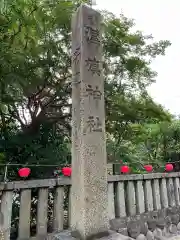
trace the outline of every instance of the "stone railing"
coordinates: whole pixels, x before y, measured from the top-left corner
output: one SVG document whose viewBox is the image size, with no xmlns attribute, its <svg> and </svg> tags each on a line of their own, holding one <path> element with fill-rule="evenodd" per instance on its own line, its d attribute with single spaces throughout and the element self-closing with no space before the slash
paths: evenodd
<svg viewBox="0 0 180 240">
<path fill-rule="evenodd" d="M 69 199 L 70 187 L 71 183 L 69 178 L 59 178 L 55 179 L 46 179 L 38 180 L 20 181 L 4 183 L 0 183 L 1 202 L 0 223 L 0 239 L 9 240 L 11 231 L 11 239 L 28 239 L 33 235 L 34 237 L 39 236 L 46 236 L 48 232 L 54 232 L 63 230 L 64 227 L 68 227 L 68 220 L 70 212 L 68 211 Z"/>
<path fill-rule="evenodd" d="M 179 182 L 180 173 L 153 173 L 155 174 L 135 175 L 130 175 L 108 176 L 108 194 L 109 216 L 111 229 L 124 235 L 128 235 L 133 238 L 141 237 L 148 234 L 151 235 L 153 231 L 158 234 L 163 234 L 163 230 L 166 234 L 175 234 L 180 227 L 179 221 L 180 193 L 180 180 Z M 31 237 L 44 236 L 51 232 L 61 231 L 69 226 L 70 218 L 70 205 L 69 196 L 71 189 L 71 180 L 68 178 L 59 178 L 55 179 L 34 180 L 24 181 L 20 181 L 5 183 L 0 183 L 1 202 L 0 223 L 0 239 L 8 240 L 10 232 L 13 239 L 27 239 Z M 12 234 L 14 227 L 18 233 L 16 236 Z"/>
<path fill-rule="evenodd" d="M 113 176 L 109 176 L 108 193 L 109 211 L 110 223 L 111 229 L 120 233 L 136 239 L 155 239 L 153 238 L 159 239 L 176 235 L 180 229 L 180 195 L 180 172 L 176 173 L 159 173 L 139 175 Z"/>
</svg>

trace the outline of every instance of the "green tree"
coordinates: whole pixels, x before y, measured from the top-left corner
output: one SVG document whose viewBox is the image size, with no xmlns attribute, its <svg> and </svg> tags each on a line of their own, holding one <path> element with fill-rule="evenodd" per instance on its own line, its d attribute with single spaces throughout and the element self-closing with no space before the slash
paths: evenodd
<svg viewBox="0 0 180 240">
<path fill-rule="evenodd" d="M 45 138 L 52 134 L 51 129 L 45 130 L 47 126 L 53 126 L 61 137 L 61 142 L 65 143 L 70 136 L 71 128 L 71 57 L 71 18 L 73 13 L 82 1 L 58 1 L 14 0 L 6 1 L 0 6 L 0 98 L 1 119 L 3 132 L 2 142 L 6 136 L 6 139 L 13 148 L 5 148 L 6 158 L 12 162 L 17 160 L 22 161 L 29 156 L 27 162 L 39 161 L 50 158 L 52 161 L 53 152 L 44 150 L 49 146 L 43 142 L 41 133 L 43 128 Z M 164 41 L 154 42 L 151 36 L 144 36 L 140 31 L 132 32 L 132 28 L 135 23 L 131 20 L 122 15 L 116 17 L 112 14 L 108 12 L 102 12 L 104 19 L 103 23 L 104 29 L 103 39 L 104 55 L 103 71 L 105 82 L 106 119 L 107 131 L 110 135 L 121 140 L 127 135 L 130 124 L 138 122 L 139 123 L 150 121 L 157 122 L 160 120 L 170 120 L 170 116 L 148 96 L 147 88 L 151 83 L 155 81 L 156 74 L 151 68 L 150 63 L 156 56 L 165 54 L 166 48 L 170 45 L 169 41 Z M 12 136 L 8 128 L 14 121 L 16 126 Z M 14 147 L 24 151 L 17 153 L 17 157 L 14 157 Z M 52 137 L 52 144 L 56 145 L 56 137 Z M 23 140 L 27 138 L 27 142 Z M 38 143 L 41 147 L 37 147 Z M 64 147 L 67 151 L 68 147 Z M 45 156 L 45 152 L 49 153 Z M 39 154 L 43 151 L 44 154 Z M 12 143 L 14 140 L 16 144 Z"/>
</svg>

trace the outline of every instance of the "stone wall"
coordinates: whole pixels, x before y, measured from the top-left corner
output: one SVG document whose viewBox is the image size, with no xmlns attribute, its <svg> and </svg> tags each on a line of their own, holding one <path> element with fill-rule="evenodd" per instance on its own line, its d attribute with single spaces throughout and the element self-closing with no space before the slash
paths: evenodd
<svg viewBox="0 0 180 240">
<path fill-rule="evenodd" d="M 154 174 L 135 175 L 117 176 L 109 176 L 108 192 L 109 212 L 110 225 L 112 230 L 129 237 L 140 240 L 147 239 L 147 240 L 168 238 L 180 234 L 180 173 L 156 173 Z"/>
<path fill-rule="evenodd" d="M 118 218 L 110 220 L 111 230 L 115 231 L 123 235 L 128 236 L 132 238 L 140 240 L 144 239 L 153 240 L 154 238 L 157 239 L 169 238 L 177 235 L 180 234 L 180 207 L 171 207 L 173 208 L 169 208 L 157 211 L 154 211 L 131 217 Z"/>
</svg>

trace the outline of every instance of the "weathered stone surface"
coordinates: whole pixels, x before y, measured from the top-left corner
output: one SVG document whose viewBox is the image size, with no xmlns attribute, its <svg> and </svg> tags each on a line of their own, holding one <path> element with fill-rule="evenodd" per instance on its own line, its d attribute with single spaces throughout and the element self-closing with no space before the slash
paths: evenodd
<svg viewBox="0 0 180 240">
<path fill-rule="evenodd" d="M 140 214 L 145 212 L 145 205 L 144 196 L 143 181 L 137 181 L 136 190 L 137 195 L 136 198 L 137 202 L 136 202 L 138 214 L 139 212 Z"/>
<path fill-rule="evenodd" d="M 156 225 L 157 221 L 154 219 L 149 219 L 147 222 L 148 228 L 150 231 L 154 231 L 156 229 Z"/>
<path fill-rule="evenodd" d="M 116 202 L 116 216 L 119 217 L 125 217 L 126 215 L 126 211 L 125 196 L 125 189 L 124 182 L 118 182 L 117 187 Z"/>
<path fill-rule="evenodd" d="M 167 208 L 166 212 L 167 210 L 167 215 L 170 215 L 177 214 L 179 210 L 179 208 L 175 206 L 173 207 L 172 207 Z"/>
<path fill-rule="evenodd" d="M 168 216 L 165 218 L 166 226 L 170 226 L 171 224 L 171 220 L 170 216 Z"/>
<path fill-rule="evenodd" d="M 165 218 L 167 215 L 167 209 L 162 209 L 158 210 L 158 218 Z"/>
<path fill-rule="evenodd" d="M 141 233 L 145 235 L 145 237 L 148 231 L 148 227 L 147 223 L 141 220 L 140 223 L 140 229 Z"/>
<path fill-rule="evenodd" d="M 4 191 L 2 196 L 1 199 L 1 213 L 3 217 L 3 229 L 7 230 L 5 231 L 4 232 L 4 236 L 3 234 L 4 239 L 9 239 L 10 232 L 11 228 L 11 219 L 12 209 L 13 193 L 12 191 Z"/>
<path fill-rule="evenodd" d="M 55 240 L 76 240 L 79 238 L 72 237 L 71 232 L 70 230 L 64 230 L 64 231 L 53 234 L 54 235 L 49 235 L 47 239 L 50 240 L 50 239 Z"/>
<path fill-rule="evenodd" d="M 172 223 L 169 227 L 169 232 L 172 234 L 176 234 L 177 232 L 177 226 L 173 224 Z"/>
<path fill-rule="evenodd" d="M 120 228 L 120 230 L 119 228 L 117 232 L 123 235 L 128 236 L 128 233 L 127 228 Z"/>
<path fill-rule="evenodd" d="M 174 214 L 169 217 L 171 217 L 171 221 L 173 225 L 174 224 L 177 225 L 179 221 L 179 215 L 178 214 Z"/>
<path fill-rule="evenodd" d="M 147 240 L 154 240 L 154 236 L 152 232 L 150 231 L 148 231 L 146 235 Z"/>
<path fill-rule="evenodd" d="M 135 238 L 137 238 L 141 231 L 140 222 L 138 221 L 130 221 L 127 226 L 127 230 L 130 237 Z"/>
<path fill-rule="evenodd" d="M 160 189 L 161 203 L 163 208 L 167 208 L 168 206 L 168 202 L 167 189 L 166 180 L 164 177 L 160 182 Z"/>
<path fill-rule="evenodd" d="M 145 206 L 147 211 L 153 211 L 153 200 L 152 189 L 151 180 L 146 180 L 145 183 L 144 187 L 145 201 Z"/>
<path fill-rule="evenodd" d="M 180 231 L 180 221 L 177 225 L 177 230 Z"/>
<path fill-rule="evenodd" d="M 108 232 L 109 234 L 105 236 L 95 236 L 90 239 L 93 240 L 100 240 L 98 239 L 105 240 L 133 240 L 133 239 L 127 236 L 125 236 L 121 234 L 109 230 Z M 68 231 L 59 232 L 61 233 L 51 234 L 51 236 L 48 236 L 47 240 L 81 240 L 81 237 L 77 235 L 76 238 L 72 237 L 71 235 L 71 231 L 67 230 Z"/>
<path fill-rule="evenodd" d="M 153 231 L 154 238 L 157 240 L 161 240 L 163 236 L 162 231 L 161 229 L 157 228 Z"/>
<path fill-rule="evenodd" d="M 75 230 L 73 231 L 71 231 L 71 236 L 77 239 L 81 239 L 81 235 L 79 231 Z"/>
<path fill-rule="evenodd" d="M 134 181 L 128 181 L 127 186 L 127 210 L 130 216 L 135 216 L 136 214 L 136 201 L 135 188 Z"/>
<path fill-rule="evenodd" d="M 104 82 L 102 74 L 102 59 L 101 28 L 101 14 L 95 10 L 85 5 L 81 5 L 74 15 L 72 22 L 72 108 L 72 174 L 71 178 L 72 182 L 71 201 L 71 226 L 72 230 L 78 230 L 84 239 L 91 234 L 95 234 L 109 228 L 107 185 L 107 163 L 106 144 L 105 123 L 104 100 Z"/>
<path fill-rule="evenodd" d="M 176 206 L 179 206 L 180 204 L 180 194 L 179 196 L 180 188 L 180 183 L 179 178 L 175 178 L 174 181 L 174 186 L 175 194 Z"/>
<path fill-rule="evenodd" d="M 114 183 L 112 182 L 113 183 L 109 183 L 108 186 L 108 215 L 110 220 L 115 218 L 115 211 L 114 196 Z"/>
<path fill-rule="evenodd" d="M 154 211 L 150 212 L 150 214 L 151 218 L 156 219 L 158 218 L 158 211 Z"/>
<path fill-rule="evenodd" d="M 163 230 L 166 224 L 165 219 L 163 218 L 159 219 L 158 218 L 156 224 L 157 228 L 158 228 L 162 230 Z"/>
<path fill-rule="evenodd" d="M 149 218 L 149 213 L 144 213 L 140 215 L 141 222 L 142 221 L 147 222 L 147 221 Z"/>
<path fill-rule="evenodd" d="M 121 234 L 115 232 L 115 233 L 112 234 L 107 237 L 104 237 L 100 239 L 102 240 L 133 240 L 133 239 L 127 236 L 125 236 Z M 94 240 L 96 240 L 95 238 Z"/>
<path fill-rule="evenodd" d="M 144 234 L 140 234 L 136 239 L 137 240 L 146 240 L 146 238 Z"/>
<path fill-rule="evenodd" d="M 155 179 L 151 182 L 153 183 L 152 185 L 153 197 L 153 201 L 154 209 L 157 210 L 161 209 L 160 193 L 159 180 L 160 179 Z"/>
<path fill-rule="evenodd" d="M 162 231 L 162 235 L 165 237 L 169 237 L 170 235 L 169 231 L 169 227 L 165 227 Z"/>
<path fill-rule="evenodd" d="M 126 228 L 127 227 L 127 223 L 125 219 L 119 218 L 114 218 L 116 219 L 112 219 L 108 222 L 110 222 L 110 227 L 112 230 L 117 231 L 121 228 Z"/>
<path fill-rule="evenodd" d="M 141 219 L 141 215 L 133 215 L 135 216 L 130 216 L 128 221 L 139 221 Z"/>
<path fill-rule="evenodd" d="M 110 231 L 104 231 L 100 232 L 99 230 L 99 232 L 92 234 L 86 237 L 86 240 L 90 240 L 99 239 L 105 237 L 109 237 L 112 233 L 108 232 Z M 82 238 L 80 239 L 83 239 L 83 235 Z M 113 235 L 114 233 L 113 231 Z"/>
<path fill-rule="evenodd" d="M 174 206 L 176 205 L 175 196 L 175 192 L 174 187 L 173 180 L 172 178 L 168 178 L 167 181 L 167 190 L 168 200 L 169 206 L 173 207 Z"/>
</svg>

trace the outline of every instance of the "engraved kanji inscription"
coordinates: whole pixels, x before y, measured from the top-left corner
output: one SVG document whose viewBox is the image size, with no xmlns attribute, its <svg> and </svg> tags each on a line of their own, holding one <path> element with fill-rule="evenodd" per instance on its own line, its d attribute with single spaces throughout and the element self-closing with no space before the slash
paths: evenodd
<svg viewBox="0 0 180 240">
<path fill-rule="evenodd" d="M 88 18 L 89 24 L 92 26 L 96 26 L 97 24 L 97 16 L 95 15 L 89 15 Z"/>
<path fill-rule="evenodd" d="M 80 59 L 79 60 L 80 56 L 80 47 L 77 47 L 75 51 L 72 55 L 72 62 L 75 62 L 73 63 L 78 64 Z"/>
<path fill-rule="evenodd" d="M 86 96 L 90 97 L 89 98 L 93 96 L 94 89 L 93 91 L 92 85 L 87 85 L 86 92 Z"/>
<path fill-rule="evenodd" d="M 92 73 L 92 75 L 98 74 L 96 75 L 100 76 L 101 74 L 101 66 L 100 61 L 97 60 L 95 56 L 93 59 L 89 58 L 86 60 L 85 60 L 87 68 L 88 66 L 88 71 L 91 71 Z"/>
<path fill-rule="evenodd" d="M 100 91 L 98 86 L 96 86 L 94 91 L 93 92 L 93 98 L 96 100 L 101 100 L 102 92 Z"/>
<path fill-rule="evenodd" d="M 88 43 L 91 43 L 99 45 L 100 43 L 100 34 L 99 30 L 94 28 L 90 26 L 86 26 L 84 27 L 85 31 L 85 38 Z"/>
<path fill-rule="evenodd" d="M 100 91 L 98 86 L 95 86 L 95 89 L 93 89 L 92 85 L 87 85 L 86 91 L 86 95 L 84 95 L 90 97 L 88 98 L 93 98 L 95 100 L 101 100 L 102 93 L 100 92 L 102 91 Z"/>
<path fill-rule="evenodd" d="M 87 122 L 86 120 L 86 125 L 85 125 L 83 133 L 85 134 L 87 133 L 98 132 L 102 132 L 102 123 L 99 118 L 100 117 L 89 116 Z"/>
</svg>

